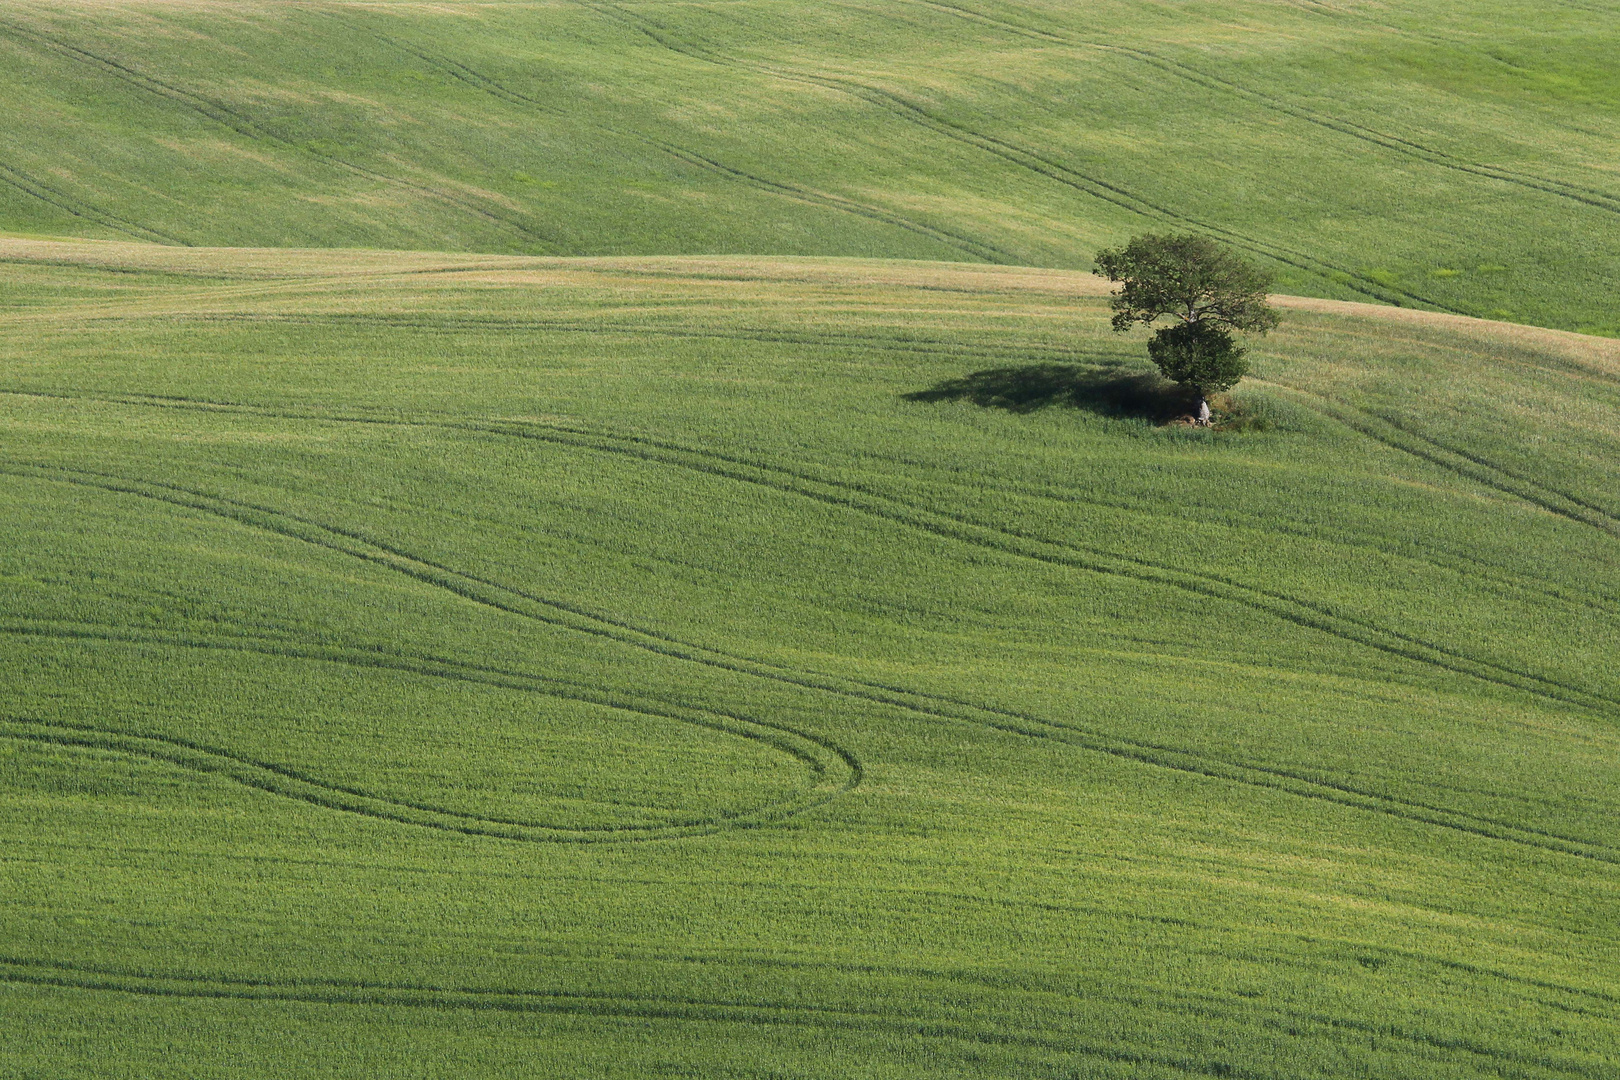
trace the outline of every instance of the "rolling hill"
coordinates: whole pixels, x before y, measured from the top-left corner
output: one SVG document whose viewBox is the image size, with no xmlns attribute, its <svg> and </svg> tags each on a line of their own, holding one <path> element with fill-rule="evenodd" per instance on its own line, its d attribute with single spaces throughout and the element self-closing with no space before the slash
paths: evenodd
<svg viewBox="0 0 1620 1080">
<path fill-rule="evenodd" d="M 1410 306 L 1611 335 L 1620 333 L 1620 11 L 1606 0 L 1450 0 L 1247 2 L 848 0 L 820 3 L 272 3 L 248 2 L 8 3 L 0 11 L 0 233 L 146 240 L 170 245 L 395 248 L 565 255 L 756 254 L 945 260 L 1087 269 L 1096 247 L 1148 229 L 1191 228 L 1226 240 L 1279 270 L 1284 292 Z"/>
<path fill-rule="evenodd" d="M 1289 298 L 1221 432 L 1162 426 L 1140 339 L 1110 333 L 1102 284 L 1083 271 L 869 258 L 278 250 L 15 238 L 0 241 L 0 687 L 0 1073 L 8 1076 L 1397 1077 L 1606 1077 L 1620 1071 L 1620 575 L 1620 345 L 1606 338 L 1328 298 Z M 361 205 L 354 173 L 319 178 L 307 154 L 229 240 L 299 238 Z M 152 33 L 141 48 L 191 50 L 195 34 L 316 26 L 325 9 L 115 8 Z M 120 219 L 190 239 L 226 233 L 231 184 L 169 220 L 109 148 L 100 174 Z M 515 8 L 375 7 L 344 18 L 418 42 L 421 19 L 468 28 L 446 51 Z M 846 213 L 710 179 L 736 215 L 792 213 L 813 233 Z M 1011 246 L 1019 228 L 961 192 L 928 222 Z M 644 10 L 555 7 L 561 52 Z M 1358 30 L 1372 8 L 1265 7 L 1265 18 Z M 277 171 L 281 152 L 210 133 L 233 168 Z M 843 37 L 805 17 L 803 38 L 848 48 L 872 29 L 854 6 Z M 968 43 L 1002 25 L 917 5 Z M 692 45 L 645 78 L 712 77 Z M 776 8 L 681 8 L 697 30 Z M 321 70 L 320 53 L 289 29 L 281 62 Z M 704 187 L 663 187 L 672 230 Z M 923 233 L 852 230 L 930 254 Z M 1074 218 L 1076 245 L 1124 220 Z M 604 151 L 574 172 L 643 167 Z M 196 49 L 223 70 L 265 57 Z M 158 137 L 131 111 L 127 146 Z"/>
</svg>

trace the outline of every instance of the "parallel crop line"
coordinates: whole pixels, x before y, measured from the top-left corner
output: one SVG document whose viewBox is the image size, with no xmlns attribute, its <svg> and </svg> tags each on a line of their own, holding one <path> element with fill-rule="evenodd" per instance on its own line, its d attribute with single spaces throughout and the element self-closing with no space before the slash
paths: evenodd
<svg viewBox="0 0 1620 1080">
<path fill-rule="evenodd" d="M 1039 357 L 1070 361 L 1085 358 L 1076 348 L 1033 345 L 1010 347 L 972 342 L 961 344 L 914 335 L 895 337 L 854 334 L 821 334 L 762 327 L 739 326 L 729 330 L 692 329 L 609 322 L 445 316 L 433 318 L 376 314 L 309 314 L 183 313 L 88 315 L 77 320 L 79 326 L 101 321 L 158 320 L 173 322 L 259 323 L 322 326 L 385 327 L 440 333 L 535 331 L 563 333 L 609 334 L 700 340 L 733 340 L 859 349 L 875 346 L 894 352 L 909 352 L 930 356 L 984 355 L 1012 359 Z M 1116 354 L 1102 354 L 1103 362 L 1116 363 L 1120 358 Z"/>
<path fill-rule="evenodd" d="M 679 41 L 641 13 L 632 14 L 621 5 L 588 3 L 586 7 L 623 22 L 666 49 L 704 62 L 753 71 L 776 79 L 835 90 L 867 101 L 906 121 L 995 156 L 1048 179 L 1138 215 L 1201 229 L 1246 250 L 1328 279 L 1360 293 L 1388 303 L 1414 302 L 1457 314 L 1467 313 L 1403 288 L 1385 285 L 1370 278 L 1312 256 L 1212 224 L 1150 201 L 1121 186 L 1081 172 L 1003 138 L 988 135 L 942 117 L 893 92 L 846 77 L 816 75 L 743 60 L 703 47 Z"/>
<path fill-rule="evenodd" d="M 859 759 L 830 740 L 780 724 L 708 710 L 663 711 L 572 682 L 430 657 L 316 645 L 285 638 L 241 637 L 213 638 L 86 624 L 12 623 L 0 623 L 0 633 L 26 637 L 248 652 L 277 657 L 382 669 L 545 695 L 710 729 L 767 745 L 806 764 L 817 779 L 806 792 L 753 807 L 735 814 L 657 824 L 573 827 L 471 814 L 341 786 L 281 765 L 256 761 L 223 749 L 167 736 L 110 730 L 23 717 L 0 717 L 0 737 L 109 749 L 167 761 L 191 770 L 222 775 L 246 786 L 336 810 L 443 831 L 533 842 L 632 842 L 704 834 L 735 828 L 758 827 L 813 809 L 858 786 L 864 774 Z"/>
<path fill-rule="evenodd" d="M 244 981 L 232 984 L 219 980 L 137 979 L 126 976 L 67 975 L 0 970 L 0 981 L 30 985 L 118 992 L 165 997 L 308 1002 L 313 1004 L 476 1009 L 531 1014 L 553 1014 L 831 1029 L 880 1031 L 916 1037 L 1047 1050 L 1140 1065 L 1158 1065 L 1191 1075 L 1210 1075 L 1210 1067 L 1202 1062 L 1062 1039 L 971 1028 L 932 1019 L 896 1020 L 877 1014 L 795 1003 L 713 1003 L 695 999 L 557 992 L 464 991 L 364 988 L 334 984 L 318 990 L 304 990 L 294 985 Z M 1220 1075 L 1246 1077 L 1245 1072 L 1225 1070 Z"/>
<path fill-rule="evenodd" d="M 782 1000 L 717 1000 L 688 996 L 576 990 L 517 989 L 329 979 L 293 980 L 172 973 L 160 974 L 0 956 L 0 981 L 16 984 L 176 998 L 306 1002 L 326 1005 L 488 1010 L 532 1014 L 559 1014 L 774 1026 L 816 1027 L 837 1031 L 877 1031 L 911 1037 L 1043 1050 L 1139 1066 L 1159 1066 L 1190 1075 L 1215 1075 L 1256 1079 L 1271 1074 L 1111 1043 L 1096 1043 L 1055 1028 L 989 1029 L 910 1009 L 824 1005 Z M 1576 1076 L 1598 1076 L 1584 1064 L 1524 1058 L 1463 1039 L 1443 1038 L 1393 1027 L 1311 1017 L 1338 1038 L 1391 1037 L 1429 1050 L 1538 1066 L 1554 1073 Z M 1212 1011 L 1198 1006 L 1159 1006 L 1162 1012 L 1206 1017 Z M 1279 1027 L 1275 1020 L 1258 1026 Z"/>
<path fill-rule="evenodd" d="M 887 210 L 840 197 L 810 190 L 797 185 L 771 180 L 720 162 L 712 158 L 661 140 L 645 137 L 641 140 L 679 159 L 743 182 L 760 189 L 805 203 L 823 206 L 897 227 L 950 246 L 987 262 L 1009 264 L 1014 261 L 1010 252 L 990 244 L 972 239 L 951 231 L 921 223 Z"/>
<path fill-rule="evenodd" d="M 1410 424 L 1284 383 L 1268 381 L 1272 385 L 1301 396 L 1317 411 L 1328 415 L 1370 439 L 1573 522 L 1598 529 L 1608 535 L 1620 537 L 1620 516 L 1585 498 L 1553 488 L 1494 463 L 1484 456 L 1452 447 L 1414 429 Z"/>
<path fill-rule="evenodd" d="M 449 425 L 556 442 L 652 460 L 789 491 L 816 500 L 866 513 L 938 535 L 1025 558 L 1174 587 L 1197 594 L 1235 601 L 1291 621 L 1398 656 L 1601 712 L 1620 708 L 1619 699 L 1473 657 L 1289 596 L 1210 574 L 1202 574 L 1102 550 L 1039 537 L 907 501 L 862 485 L 836 481 L 772 464 L 644 437 L 618 435 L 551 424 L 508 422 L 491 425 Z M 682 458 L 700 458 L 702 465 Z"/>
<path fill-rule="evenodd" d="M 1620 864 L 1620 852 L 1594 842 L 1325 781 L 1280 768 L 1229 761 L 1185 750 L 1125 739 L 1064 722 L 908 689 L 818 673 L 798 672 L 652 632 L 431 563 L 355 533 L 276 511 L 168 485 L 51 466 L 11 465 L 0 472 L 95 486 L 200 510 L 369 561 L 502 612 L 614 640 L 644 650 L 752 676 L 885 704 L 946 720 L 979 724 L 1026 737 L 1059 739 L 1093 751 L 1146 764 L 1327 801 L 1481 836 Z M 849 509 L 873 513 L 845 495 L 831 497 L 808 488 L 697 466 L 702 471 L 759 484 Z M 318 417 L 304 419 L 448 428 L 500 435 L 515 434 L 498 426 Z M 930 532 L 1016 555 L 1025 554 L 957 531 L 928 528 Z M 690 469 L 694 466 L 633 451 L 607 450 Z M 571 439 L 519 434 L 576 447 L 604 449 Z M 1125 572 L 1122 576 L 1185 588 L 1186 584 Z M 892 513 L 875 514 L 890 523 L 912 524 Z M 1071 559 L 1057 564 L 1094 569 Z M 1451 665 L 1442 665 L 1453 671 L 1484 677 Z M 1404 652 L 1395 652 L 1406 659 L 1421 659 Z M 1121 574 L 1117 567 L 1096 572 Z M 1035 553 L 1026 557 L 1054 561 Z"/>
<path fill-rule="evenodd" d="M 939 0 L 909 0 L 914 3 L 1010 33 L 1039 40 L 1124 55 L 1196 84 L 1238 96 L 1271 110 L 1430 164 L 1543 192 L 1610 213 L 1620 214 L 1620 198 L 1608 192 L 1465 159 L 1411 140 L 1280 99 L 1148 50 L 1102 42 L 1032 27 Z"/>
<path fill-rule="evenodd" d="M 953 231 L 915 221 L 893 211 L 784 182 L 769 179 L 667 141 L 631 131 L 596 125 L 598 129 L 608 134 L 647 145 L 691 165 L 780 196 L 873 220 L 921 235 L 991 263 L 1013 263 L 1011 252 Z M 359 30 L 449 76 L 510 105 L 538 111 L 554 117 L 569 117 L 568 112 L 512 89 L 461 62 L 367 27 L 358 27 L 330 12 L 320 13 L 352 30 Z"/>
<path fill-rule="evenodd" d="M 188 242 L 150 227 L 125 219 L 66 195 L 38 179 L 11 166 L 0 163 L 0 180 L 12 187 L 62 210 L 72 216 L 98 224 L 139 240 L 151 241 L 155 238 L 158 242 L 180 246 L 191 246 Z"/>
<path fill-rule="evenodd" d="M 555 247 L 554 243 L 525 222 L 442 189 L 389 175 L 337 156 L 319 151 L 275 133 L 225 104 L 165 82 L 120 62 L 16 23 L 0 20 L 0 31 L 10 32 L 13 36 L 51 50 L 148 93 L 184 107 L 247 138 L 267 142 L 376 182 L 389 184 L 415 191 L 514 231 L 527 239 Z"/>
<path fill-rule="evenodd" d="M 1481 472 L 1507 478 L 1493 483 L 1503 491 L 1512 491 L 1511 485 L 1519 485 L 1539 493 L 1541 498 L 1550 501 L 1557 500 L 1576 508 L 1581 517 L 1567 511 L 1557 511 L 1620 536 L 1620 515 L 1589 499 L 1531 479 L 1518 472 L 1473 452 L 1450 445 L 1432 436 L 1416 431 L 1406 422 L 1392 415 L 1368 412 L 1368 416 L 1374 416 L 1398 431 L 1441 452 L 1462 460 Z M 1520 493 L 1519 498 L 1536 501 Z"/>
</svg>

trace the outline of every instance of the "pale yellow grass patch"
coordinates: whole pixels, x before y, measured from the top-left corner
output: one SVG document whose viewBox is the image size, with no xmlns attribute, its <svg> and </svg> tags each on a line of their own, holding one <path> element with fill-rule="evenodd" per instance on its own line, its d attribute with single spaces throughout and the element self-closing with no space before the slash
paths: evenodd
<svg viewBox="0 0 1620 1080">
<path fill-rule="evenodd" d="M 1068 314 L 1067 303 L 1097 300 L 1112 291 L 1109 282 L 1084 271 L 963 263 L 787 256 L 648 256 L 554 257 L 369 250 L 238 248 L 184 248 L 128 241 L 0 237 L 0 259 L 49 265 L 197 273 L 254 280 L 293 279 L 335 289 L 362 278 L 409 275 L 426 285 L 429 280 L 492 287 L 602 286 L 633 293 L 639 281 L 681 281 L 684 287 L 705 286 L 795 284 L 821 286 L 825 302 L 889 303 L 895 312 L 918 309 L 918 297 L 875 296 L 883 290 L 1043 296 L 1053 302 L 1016 310 L 1037 318 Z M 1620 375 L 1620 340 L 1482 319 L 1373 304 L 1278 295 L 1271 299 L 1283 310 L 1452 332 L 1479 340 L 1541 350 L 1609 376 Z"/>
<path fill-rule="evenodd" d="M 1620 375 L 1620 340 L 1445 313 L 1354 302 L 1276 295 L 1271 301 L 1279 308 L 1345 317 L 1375 319 L 1384 322 L 1457 332 L 1483 340 L 1548 351 L 1566 360 L 1585 365 L 1608 375 Z"/>
<path fill-rule="evenodd" d="M 286 176 L 297 177 L 303 175 L 288 163 L 253 148 L 221 139 L 191 139 L 153 138 L 154 143 L 187 158 L 202 161 L 216 161 L 226 158 L 243 159 Z"/>
</svg>

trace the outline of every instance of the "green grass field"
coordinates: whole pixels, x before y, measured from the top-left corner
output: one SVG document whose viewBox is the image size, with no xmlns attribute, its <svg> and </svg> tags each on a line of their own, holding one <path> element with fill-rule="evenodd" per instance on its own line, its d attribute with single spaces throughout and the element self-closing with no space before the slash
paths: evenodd
<svg viewBox="0 0 1620 1080">
<path fill-rule="evenodd" d="M 1291 301 L 1230 407 L 1244 431 L 1157 426 L 1141 337 L 1110 334 L 1101 282 L 1075 271 L 833 258 L 607 257 L 241 250 L 0 240 L 0 1075 L 8 1077 L 1132 1077 L 1604 1078 L 1620 1075 L 1620 481 L 1620 342 L 1332 299 Z M 234 8 L 128 8 L 143 21 L 228 19 Z M 1277 19 L 1344 18 L 1325 9 L 1264 9 Z"/>
<path fill-rule="evenodd" d="M 1220 237 L 1275 267 L 1286 293 L 1390 303 L 1611 335 L 1620 331 L 1620 8 L 1613 0 L 1202 0 L 1161 4 L 1144 0 L 887 0 L 489 3 L 7 2 L 0 6 L 0 233 L 142 239 L 167 244 L 402 248 L 563 255 L 757 254 L 939 259 L 1086 269 L 1096 248 L 1151 229 L 1192 228 Z"/>
<path fill-rule="evenodd" d="M 267 3 L 263 0 L 0 1 L 0 946 L 0 1078 L 1191 1078 L 1429 1080 L 1620 1077 L 1620 127 L 1620 7 L 1612 0 L 1359 0 Z M 1213 432 L 1163 423 L 1184 406 L 1146 364 L 1143 334 L 1111 334 L 1096 248 L 1168 228 L 1211 234 L 1277 272 L 1284 316 Z"/>
</svg>

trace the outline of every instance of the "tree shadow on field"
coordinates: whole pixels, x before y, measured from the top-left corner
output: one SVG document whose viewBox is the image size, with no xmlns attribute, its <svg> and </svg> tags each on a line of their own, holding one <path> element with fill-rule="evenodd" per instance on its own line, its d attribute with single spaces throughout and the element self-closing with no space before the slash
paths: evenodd
<svg viewBox="0 0 1620 1080">
<path fill-rule="evenodd" d="M 904 400 L 919 402 L 967 401 L 986 408 L 996 408 L 1022 414 L 1053 406 L 1078 408 L 1102 415 L 1144 419 L 1161 424 L 1192 413 L 1198 402 L 1194 393 L 1153 373 L 1112 365 L 1098 366 L 1046 363 L 1026 366 L 988 369 L 941 382 L 930 388 L 903 395 Z"/>
</svg>

